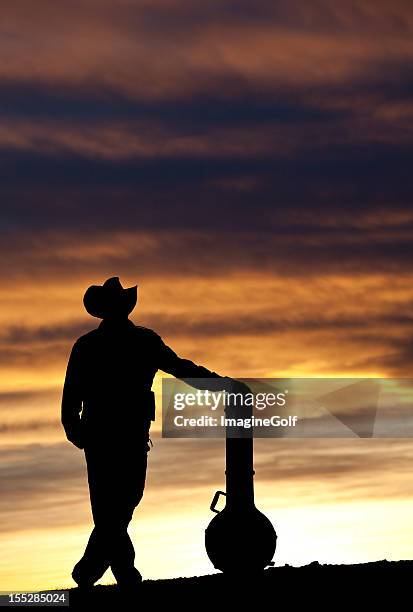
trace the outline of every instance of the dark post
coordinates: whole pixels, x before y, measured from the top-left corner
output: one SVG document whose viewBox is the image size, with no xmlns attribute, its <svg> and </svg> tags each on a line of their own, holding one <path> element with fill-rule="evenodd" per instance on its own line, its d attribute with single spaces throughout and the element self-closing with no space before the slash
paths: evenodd
<svg viewBox="0 0 413 612">
<path fill-rule="evenodd" d="M 267 517 L 256 508 L 254 503 L 253 462 L 253 428 L 226 426 L 226 493 L 217 490 L 210 507 L 216 514 L 206 529 L 205 542 L 207 553 L 214 567 L 228 574 L 250 573 L 255 574 L 262 572 L 272 561 L 276 546 L 277 537 L 273 526 Z M 226 417 L 250 419 L 252 415 L 252 407 L 232 405 L 226 408 Z M 226 495 L 226 505 L 222 511 L 217 511 L 215 506 L 221 494 Z"/>
</svg>

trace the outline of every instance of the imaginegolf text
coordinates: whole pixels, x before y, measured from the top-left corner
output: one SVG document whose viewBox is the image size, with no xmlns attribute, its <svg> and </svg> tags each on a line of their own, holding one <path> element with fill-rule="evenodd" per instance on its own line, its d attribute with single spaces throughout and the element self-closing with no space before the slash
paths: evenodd
<svg viewBox="0 0 413 612">
<path fill-rule="evenodd" d="M 296 427 L 298 420 L 298 416 L 291 416 L 283 418 L 275 415 L 269 418 L 252 417 L 246 418 L 230 418 L 223 416 L 219 418 L 204 415 L 197 418 L 190 418 L 179 415 L 174 417 L 174 424 L 176 427 L 191 428 L 228 427 L 249 429 L 255 427 Z"/>
</svg>

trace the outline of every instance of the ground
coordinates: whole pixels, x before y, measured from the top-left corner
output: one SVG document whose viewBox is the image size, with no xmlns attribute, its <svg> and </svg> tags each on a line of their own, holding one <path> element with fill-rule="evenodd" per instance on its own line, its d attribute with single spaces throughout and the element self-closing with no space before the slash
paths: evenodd
<svg viewBox="0 0 413 612">
<path fill-rule="evenodd" d="M 171 609 L 210 609 L 260 607 L 263 612 L 277 608 L 312 606 L 329 610 L 343 606 L 357 609 L 361 606 L 368 608 L 385 605 L 387 600 L 392 609 L 402 606 L 409 604 L 413 571 L 413 561 L 394 562 L 380 561 L 373 563 L 354 565 L 321 565 L 316 562 L 300 568 L 288 566 L 267 569 L 261 577 L 243 576 L 227 577 L 221 574 L 198 577 L 166 580 L 144 581 L 139 591 L 134 593 L 121 593 L 116 586 L 97 586 L 87 593 L 74 588 L 70 592 L 70 608 L 95 609 L 107 608 L 122 611 L 128 609 L 158 609 L 161 605 Z"/>
</svg>

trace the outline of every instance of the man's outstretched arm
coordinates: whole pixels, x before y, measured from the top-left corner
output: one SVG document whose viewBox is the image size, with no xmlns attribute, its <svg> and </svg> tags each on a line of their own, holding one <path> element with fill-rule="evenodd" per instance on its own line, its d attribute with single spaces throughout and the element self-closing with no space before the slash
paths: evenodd
<svg viewBox="0 0 413 612">
<path fill-rule="evenodd" d="M 79 448 L 83 448 L 80 427 L 80 415 L 82 408 L 81 377 L 81 359 L 79 346 L 76 342 L 73 346 L 68 362 L 62 396 L 61 411 L 61 420 L 68 440 Z"/>
<path fill-rule="evenodd" d="M 237 386 L 241 392 L 248 389 L 244 384 L 228 377 L 223 377 L 215 372 L 196 364 L 189 360 L 180 357 L 168 346 L 159 338 L 160 342 L 159 363 L 159 369 L 187 382 L 192 386 L 201 389 L 207 389 L 212 391 L 219 390 L 234 390 Z"/>
</svg>

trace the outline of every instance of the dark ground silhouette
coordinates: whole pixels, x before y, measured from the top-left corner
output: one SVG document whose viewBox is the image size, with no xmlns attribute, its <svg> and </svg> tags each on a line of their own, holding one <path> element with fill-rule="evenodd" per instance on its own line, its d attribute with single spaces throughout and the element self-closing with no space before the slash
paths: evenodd
<svg viewBox="0 0 413 612">
<path fill-rule="evenodd" d="M 356 611 L 361 603 L 368 609 L 375 605 L 382 607 L 388 602 L 392 610 L 397 609 L 397 601 L 403 601 L 407 607 L 410 596 L 410 586 L 413 573 L 413 561 L 402 561 L 396 562 L 381 561 L 372 563 L 353 565 L 321 565 L 316 562 L 300 568 L 288 566 L 266 569 L 261 578 L 235 576 L 229 579 L 222 574 L 188 578 L 143 581 L 138 592 L 132 593 L 124 592 L 116 586 L 95 586 L 89 593 L 77 588 L 70 590 L 70 609 L 99 609 L 115 606 L 123 606 L 117 609 L 156 609 L 163 605 L 170 609 L 199 609 L 222 610 L 224 605 L 228 607 L 238 606 L 243 610 L 250 602 L 254 610 L 297 609 L 297 606 L 332 610 L 339 609 L 344 605 Z"/>
</svg>

